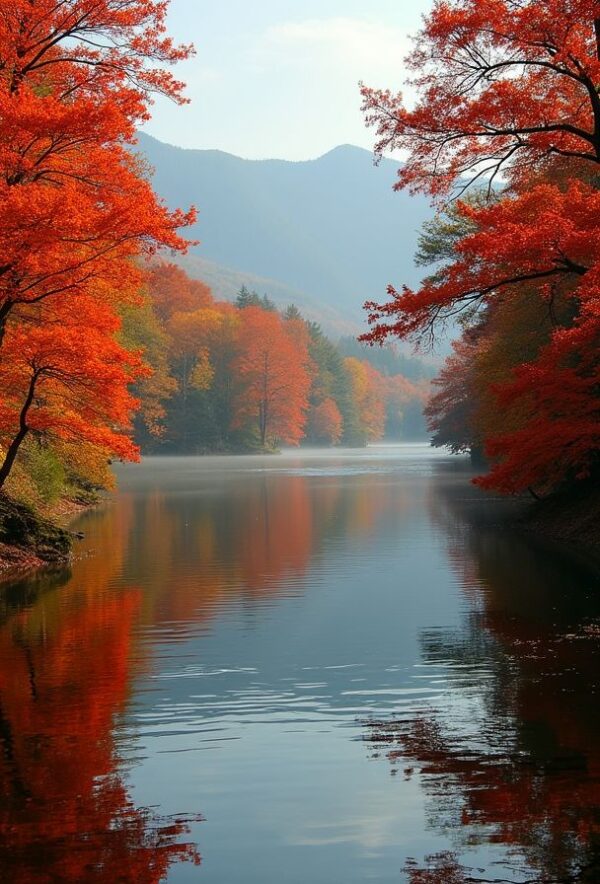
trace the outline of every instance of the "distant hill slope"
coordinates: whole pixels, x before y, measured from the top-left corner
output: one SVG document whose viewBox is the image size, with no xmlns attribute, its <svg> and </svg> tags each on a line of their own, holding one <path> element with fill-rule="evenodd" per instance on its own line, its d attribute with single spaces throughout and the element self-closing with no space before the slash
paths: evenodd
<svg viewBox="0 0 600 884">
<path fill-rule="evenodd" d="M 267 294 L 280 310 L 294 303 L 299 308 L 305 318 L 320 323 L 324 332 L 335 339 L 340 336 L 348 335 L 357 336 L 362 330 L 361 317 L 347 317 L 342 311 L 304 293 L 275 280 L 221 266 L 194 253 L 186 255 L 175 255 L 171 259 L 185 270 L 190 277 L 203 280 L 210 286 L 217 300 L 233 301 L 243 285 L 261 295 Z"/>
<path fill-rule="evenodd" d="M 142 133 L 139 148 L 155 169 L 154 187 L 171 207 L 195 204 L 200 211 L 198 223 L 189 235 L 202 241 L 191 253 L 203 257 L 221 286 L 229 271 L 239 272 L 252 287 L 251 275 L 295 291 L 294 298 L 302 308 L 310 301 L 330 318 L 337 317 L 341 333 L 364 327 L 363 300 L 384 298 L 388 282 L 416 284 L 419 275 L 412 262 L 422 221 L 432 216 L 426 199 L 392 191 L 398 163 L 387 159 L 374 168 L 370 152 L 351 146 L 341 146 L 313 161 L 295 162 L 275 160 L 249 161 L 219 151 L 183 149 L 164 144 Z M 280 300 L 273 288 L 268 293 Z"/>
</svg>

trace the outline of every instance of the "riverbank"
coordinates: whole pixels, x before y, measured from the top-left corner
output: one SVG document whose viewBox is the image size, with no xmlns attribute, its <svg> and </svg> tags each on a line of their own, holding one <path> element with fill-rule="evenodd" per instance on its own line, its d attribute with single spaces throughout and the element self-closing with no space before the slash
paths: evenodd
<svg viewBox="0 0 600 884">
<path fill-rule="evenodd" d="M 559 493 L 547 499 L 536 502 L 521 519 L 522 527 L 549 540 L 567 544 L 583 553 L 592 555 L 600 560 L 600 487 L 583 485 L 578 490 Z"/>
<path fill-rule="evenodd" d="M 68 528 L 69 523 L 92 504 L 66 498 L 62 498 L 38 512 L 25 503 L 17 501 L 5 495 L 0 495 L 0 582 L 25 572 L 49 565 L 65 564 L 70 560 L 75 535 Z"/>
</svg>

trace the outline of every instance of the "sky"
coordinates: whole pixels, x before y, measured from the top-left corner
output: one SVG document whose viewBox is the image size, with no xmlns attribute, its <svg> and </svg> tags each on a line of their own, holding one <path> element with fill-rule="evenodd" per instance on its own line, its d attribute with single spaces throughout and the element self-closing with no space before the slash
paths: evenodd
<svg viewBox="0 0 600 884">
<path fill-rule="evenodd" d="M 186 82 L 191 104 L 180 107 L 160 98 L 153 108 L 153 118 L 143 129 L 164 142 L 188 148 L 219 149 L 250 159 L 278 158 L 301 161 L 318 157 L 339 144 L 352 144 L 372 149 L 375 134 L 365 128 L 360 110 L 359 80 L 363 80 L 367 85 L 401 90 L 406 76 L 403 60 L 410 45 L 409 36 L 419 30 L 422 14 L 431 7 L 431 0 L 216 0 L 171 0 L 168 31 L 177 41 L 195 43 L 196 57 L 175 67 L 176 76 Z"/>
</svg>

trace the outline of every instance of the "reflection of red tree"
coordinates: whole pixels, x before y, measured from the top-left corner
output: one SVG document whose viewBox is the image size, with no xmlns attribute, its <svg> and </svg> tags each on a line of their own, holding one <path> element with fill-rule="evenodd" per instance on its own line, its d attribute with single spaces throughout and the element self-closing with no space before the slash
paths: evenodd
<svg viewBox="0 0 600 884">
<path fill-rule="evenodd" d="M 450 820 L 459 843 L 482 840 L 507 847 L 507 857 L 520 856 L 539 882 L 597 882 L 600 878 L 600 712 L 590 700 L 590 690 L 597 682 L 600 659 L 600 643 L 594 634 L 572 625 L 599 608 L 577 599 L 577 588 L 583 578 L 574 562 L 565 563 L 565 572 L 558 561 L 543 555 L 523 539 L 480 527 L 470 527 L 467 512 L 456 520 L 456 509 L 464 505 L 462 497 L 455 506 L 450 495 L 448 514 L 439 503 L 434 513 L 448 531 L 450 562 L 454 565 L 476 613 L 467 631 L 444 639 L 422 637 L 429 660 L 484 663 L 492 678 L 481 683 L 476 675 L 469 691 L 476 690 L 487 717 L 465 737 L 463 720 L 459 732 L 441 715 L 424 715 L 412 722 L 382 722 L 374 725 L 368 737 L 376 743 L 389 746 L 389 760 L 420 771 L 424 788 L 431 798 L 433 825 Z M 406 866 L 414 884 L 488 880 L 461 867 L 456 855 L 444 854 L 430 858 L 426 868 Z"/>
<path fill-rule="evenodd" d="M 0 734 L 0 867 L 7 882 L 160 881 L 171 863 L 181 859 L 200 860 L 192 846 L 177 843 L 186 826 L 179 820 L 164 823 L 132 805 L 118 770 L 119 762 L 113 738 L 114 718 L 123 712 L 127 694 L 131 630 L 140 605 L 140 595 L 136 590 L 114 596 L 100 593 L 93 597 L 73 584 L 61 591 L 58 606 L 55 593 L 42 597 L 34 607 L 10 620 L 0 631 Z"/>
<path fill-rule="evenodd" d="M 87 514 L 87 536 L 93 539 L 96 554 L 75 561 L 73 578 L 65 588 L 40 594 L 31 607 L 0 626 L 0 800 L 0 867 L 10 881 L 98 881 L 153 882 L 163 878 L 170 864 L 182 859 L 199 860 L 191 846 L 179 843 L 185 829 L 183 821 L 162 821 L 132 805 L 120 772 L 120 761 L 113 733 L 116 719 L 125 711 L 133 656 L 136 670 L 147 665 L 143 649 L 130 647 L 136 623 L 189 627 L 209 620 L 229 605 L 271 596 L 303 577 L 323 543 L 338 537 L 354 541 L 373 533 L 405 509 L 401 490 L 382 479 L 358 475 L 351 483 L 279 473 L 237 480 L 225 494 L 184 495 L 176 500 L 160 493 L 121 495 L 119 505 Z M 117 589 L 135 573 L 145 591 Z"/>
<path fill-rule="evenodd" d="M 239 564 L 241 577 L 248 591 L 255 593 L 273 587 L 287 576 L 302 574 L 305 570 L 314 546 L 313 532 L 314 528 L 312 507 L 305 479 L 298 477 L 288 477 L 285 482 L 264 480 L 258 495 L 252 492 L 252 500 L 247 501 L 244 511 L 253 510 L 253 530 L 240 537 L 241 544 Z"/>
<path fill-rule="evenodd" d="M 171 507 L 169 498 L 157 493 L 137 502 L 135 538 L 131 541 L 131 551 L 138 561 L 152 562 L 151 572 L 147 576 L 143 619 L 159 622 L 190 624 L 213 618 L 220 609 L 247 595 L 258 598 L 278 591 L 289 580 L 298 579 L 304 573 L 314 551 L 314 506 L 304 479 L 296 477 L 280 477 L 275 482 L 247 485 L 241 481 L 234 494 L 221 497 L 190 498 Z M 327 492 L 336 499 L 337 491 L 334 487 Z M 106 517 L 109 521 L 114 517 L 107 511 Z M 329 513 L 331 505 L 323 510 Z"/>
<path fill-rule="evenodd" d="M 467 877 L 467 871 L 459 864 L 455 854 L 451 852 L 445 852 L 426 857 L 426 868 L 420 868 L 412 861 L 407 862 L 405 868 L 410 880 L 410 884 L 465 884 L 474 883 L 475 879 Z M 477 880 L 482 881 L 479 877 Z"/>
<path fill-rule="evenodd" d="M 280 593 L 293 584 L 299 584 L 322 544 L 335 535 L 358 540 L 375 534 L 381 524 L 388 526 L 391 519 L 407 517 L 411 497 L 385 479 L 373 480 L 372 476 L 358 476 L 350 485 L 345 482 L 314 480 L 309 476 L 275 474 L 257 478 L 242 477 L 226 494 L 186 495 L 174 502 L 159 491 L 136 499 L 132 516 L 134 525 L 129 544 L 133 569 L 139 569 L 141 563 L 150 563 L 144 577 L 143 617 L 145 621 L 189 625 L 212 619 L 220 610 L 245 598 L 257 599 Z M 107 538 L 115 532 L 111 526 L 121 507 L 106 512 L 107 527 L 102 530 Z"/>
</svg>

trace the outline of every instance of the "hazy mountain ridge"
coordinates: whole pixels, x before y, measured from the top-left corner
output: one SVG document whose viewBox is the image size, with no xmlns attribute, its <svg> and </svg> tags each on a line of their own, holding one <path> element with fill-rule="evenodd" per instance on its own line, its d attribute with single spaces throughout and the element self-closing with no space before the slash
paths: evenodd
<svg viewBox="0 0 600 884">
<path fill-rule="evenodd" d="M 306 318 L 319 323 L 326 333 L 335 337 L 342 335 L 358 335 L 363 329 L 360 318 L 346 318 L 341 311 L 284 284 L 279 281 L 222 266 L 191 252 L 186 255 L 170 256 L 170 260 L 182 267 L 190 277 L 203 280 L 210 286 L 217 300 L 233 301 L 243 285 L 261 295 L 266 294 L 280 309 L 284 309 L 291 304 L 295 304 Z"/>
<path fill-rule="evenodd" d="M 349 145 L 339 146 L 317 159 L 301 162 L 278 160 L 246 160 L 217 150 L 189 150 L 167 145 L 141 132 L 139 148 L 154 169 L 154 186 L 170 207 L 197 205 L 199 220 L 188 234 L 202 243 L 191 249 L 187 267 L 191 273 L 197 255 L 206 263 L 198 269 L 210 272 L 218 294 L 226 292 L 236 274 L 241 274 L 240 281 L 261 290 L 270 285 L 269 295 L 278 303 L 291 299 L 329 327 L 337 322 L 339 333 L 357 332 L 366 325 L 362 304 L 367 299 L 384 299 L 387 283 L 415 285 L 420 275 L 413 262 L 419 229 L 432 212 L 426 199 L 392 191 L 397 172 L 397 161 L 384 160 L 375 168 L 370 152 Z"/>
</svg>

